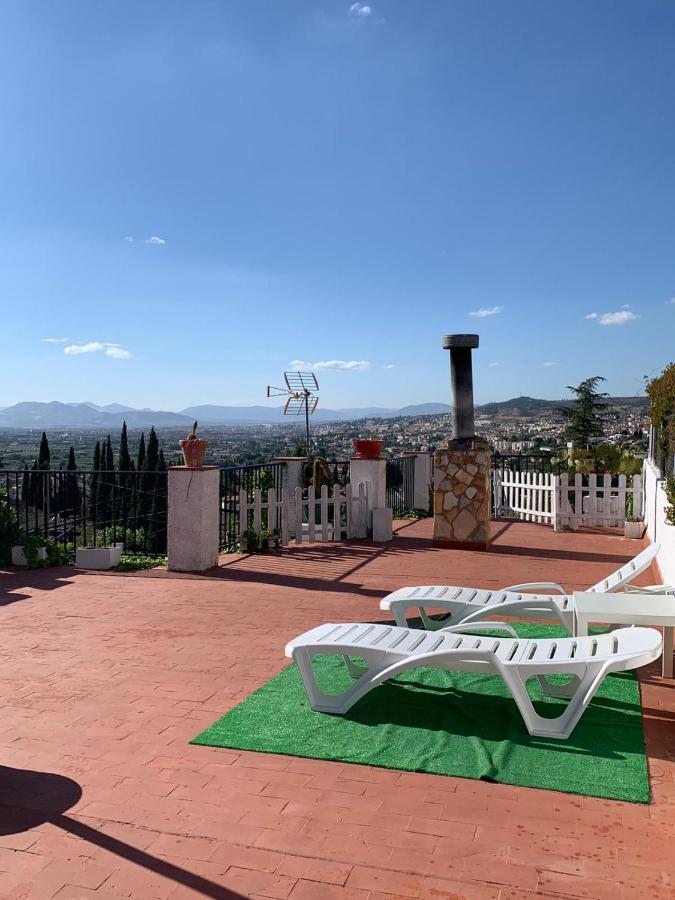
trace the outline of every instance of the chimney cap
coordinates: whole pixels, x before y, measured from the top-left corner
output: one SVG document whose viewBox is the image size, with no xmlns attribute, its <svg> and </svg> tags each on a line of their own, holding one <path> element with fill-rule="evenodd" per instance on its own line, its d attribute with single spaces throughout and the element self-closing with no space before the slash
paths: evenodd
<svg viewBox="0 0 675 900">
<path fill-rule="evenodd" d="M 474 349 L 479 346 L 479 334 L 449 334 L 442 337 L 442 348 L 448 350 L 459 348 L 467 348 Z"/>
</svg>

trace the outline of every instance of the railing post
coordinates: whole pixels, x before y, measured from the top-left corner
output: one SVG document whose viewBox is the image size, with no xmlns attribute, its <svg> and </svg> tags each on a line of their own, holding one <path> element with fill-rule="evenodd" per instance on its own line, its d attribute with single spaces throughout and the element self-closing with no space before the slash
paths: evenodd
<svg viewBox="0 0 675 900">
<path fill-rule="evenodd" d="M 217 565 L 219 549 L 219 518 L 220 468 L 215 466 L 196 468 L 177 466 L 168 469 L 168 570 L 187 572 L 202 572 Z"/>
<path fill-rule="evenodd" d="M 307 461 L 307 457 L 273 457 L 271 461 L 273 463 L 281 464 L 281 479 L 280 490 L 287 489 L 289 496 L 295 497 L 297 487 L 303 490 L 304 484 L 304 477 L 303 479 L 304 468 Z M 289 529 L 291 533 L 295 533 L 296 527 L 293 505 L 291 504 L 289 511 Z"/>
<path fill-rule="evenodd" d="M 402 455 L 414 458 L 413 508 L 431 512 L 430 491 L 432 484 L 432 471 L 433 453 L 424 451 L 407 451 Z"/>
</svg>

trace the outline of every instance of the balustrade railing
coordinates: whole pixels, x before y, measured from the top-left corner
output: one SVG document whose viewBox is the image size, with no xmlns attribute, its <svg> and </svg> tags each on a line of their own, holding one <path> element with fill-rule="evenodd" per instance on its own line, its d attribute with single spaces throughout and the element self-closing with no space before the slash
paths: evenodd
<svg viewBox="0 0 675 900">
<path fill-rule="evenodd" d="M 124 541 L 126 551 L 152 555 L 163 555 L 166 551 L 167 523 L 167 471 L 51 470 L 30 469 L 16 470 L 2 469 L 0 473 L 0 491 L 9 519 L 9 526 L 17 543 L 33 537 L 51 541 L 62 546 L 69 558 L 79 546 L 107 546 Z"/>
</svg>

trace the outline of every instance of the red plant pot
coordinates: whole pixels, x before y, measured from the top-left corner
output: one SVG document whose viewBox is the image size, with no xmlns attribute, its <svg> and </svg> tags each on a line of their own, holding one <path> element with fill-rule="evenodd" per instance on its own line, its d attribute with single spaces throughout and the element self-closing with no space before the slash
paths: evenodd
<svg viewBox="0 0 675 900">
<path fill-rule="evenodd" d="M 379 459 L 384 445 L 384 440 L 367 440 L 355 440 L 352 442 L 356 458 L 363 459 Z"/>
<path fill-rule="evenodd" d="M 185 467 L 198 468 L 203 466 L 208 440 L 196 438 L 194 439 L 188 439 L 180 440 L 179 443 L 183 456 Z"/>
</svg>

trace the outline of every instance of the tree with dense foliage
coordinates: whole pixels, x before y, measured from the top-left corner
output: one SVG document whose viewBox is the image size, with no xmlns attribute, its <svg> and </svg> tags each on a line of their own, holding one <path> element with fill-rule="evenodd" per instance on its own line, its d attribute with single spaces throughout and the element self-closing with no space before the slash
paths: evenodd
<svg viewBox="0 0 675 900">
<path fill-rule="evenodd" d="M 576 386 L 566 386 L 574 395 L 573 406 L 560 407 L 559 411 L 567 421 L 567 426 L 565 432 L 565 438 L 575 444 L 587 447 L 595 439 L 600 438 L 604 435 L 605 421 L 604 411 L 608 408 L 605 400 L 608 394 L 597 391 L 599 384 L 606 381 L 605 377 L 596 376 L 586 379 Z"/>
<path fill-rule="evenodd" d="M 675 363 L 669 363 L 658 378 L 652 379 L 648 384 L 646 390 L 650 402 L 648 413 L 654 429 L 654 445 L 652 449 L 653 456 L 666 477 L 665 492 L 669 504 L 666 508 L 666 522 L 675 526 Z"/>
<path fill-rule="evenodd" d="M 670 363 L 665 368 L 662 373 L 647 384 L 646 391 L 650 401 L 648 411 L 649 418 L 656 431 L 656 439 L 655 454 L 667 469 L 669 462 L 673 463 L 673 457 L 675 453 L 675 363 Z"/>
</svg>

